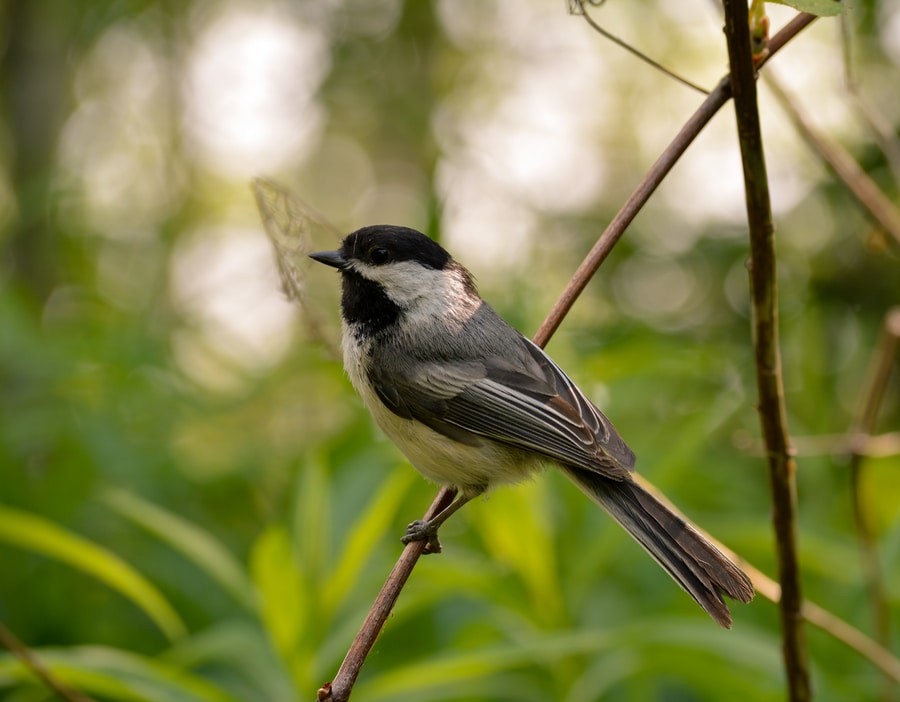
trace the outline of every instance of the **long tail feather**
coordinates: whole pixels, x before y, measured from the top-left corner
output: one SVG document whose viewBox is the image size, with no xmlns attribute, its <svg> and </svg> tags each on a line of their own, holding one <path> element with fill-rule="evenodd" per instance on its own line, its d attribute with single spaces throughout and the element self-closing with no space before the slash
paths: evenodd
<svg viewBox="0 0 900 702">
<path fill-rule="evenodd" d="M 632 480 L 613 481 L 599 474 L 563 465 L 563 472 L 584 492 L 621 525 L 718 624 L 729 629 L 732 623 L 731 615 L 723 599 L 722 593 L 745 604 L 753 598 L 754 590 L 749 578 L 734 564 L 687 523 Z"/>
</svg>

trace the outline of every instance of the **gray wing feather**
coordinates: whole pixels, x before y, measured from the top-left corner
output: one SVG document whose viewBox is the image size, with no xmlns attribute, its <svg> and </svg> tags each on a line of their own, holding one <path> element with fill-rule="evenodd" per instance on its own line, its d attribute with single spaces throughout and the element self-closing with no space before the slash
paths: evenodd
<svg viewBox="0 0 900 702">
<path fill-rule="evenodd" d="M 634 464 L 634 456 L 609 421 L 539 347 L 520 336 L 522 353 L 515 364 L 506 358 L 492 357 L 482 361 L 456 361 L 408 364 L 409 373 L 371 371 L 371 379 L 382 402 L 398 416 L 416 420 L 449 437 L 470 445 L 478 445 L 483 437 L 541 454 L 552 460 L 582 468 L 618 480 L 624 479 Z"/>
</svg>

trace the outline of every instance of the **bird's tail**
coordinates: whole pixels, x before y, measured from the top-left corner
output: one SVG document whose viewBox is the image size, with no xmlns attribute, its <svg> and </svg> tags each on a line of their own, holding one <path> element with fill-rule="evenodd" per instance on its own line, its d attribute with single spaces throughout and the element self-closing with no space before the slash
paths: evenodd
<svg viewBox="0 0 900 702">
<path fill-rule="evenodd" d="M 721 627 L 730 628 L 733 621 L 721 594 L 745 603 L 753 599 L 754 591 L 749 578 L 732 562 L 681 518 L 632 480 L 613 481 L 599 474 L 563 465 L 563 471 L 577 486 L 621 525 Z"/>
</svg>

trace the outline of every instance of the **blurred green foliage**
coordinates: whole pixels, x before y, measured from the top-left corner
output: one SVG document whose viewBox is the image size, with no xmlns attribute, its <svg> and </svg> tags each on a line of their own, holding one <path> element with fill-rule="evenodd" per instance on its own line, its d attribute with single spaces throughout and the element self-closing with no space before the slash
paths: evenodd
<svg viewBox="0 0 900 702">
<path fill-rule="evenodd" d="M 650 162 L 694 107 L 697 99 L 606 45 L 558 3 L 276 2 L 15 1 L 3 4 L 0 140 L 0 618 L 62 678 L 101 700 L 305 700 L 333 674 L 397 555 L 403 526 L 424 511 L 434 492 L 375 430 L 336 362 L 278 295 L 278 280 L 247 183 L 256 174 L 277 174 L 345 230 L 383 219 L 428 230 L 478 273 L 485 296 L 526 334 L 534 330 L 578 262 Z M 522 487 L 501 490 L 467 507 L 442 530 L 445 554 L 419 563 L 353 694 L 359 700 L 783 699 L 777 616 L 769 601 L 734 607 L 734 631 L 719 631 L 623 533 L 559 476 L 551 472 Z M 639 456 L 638 468 L 699 524 L 769 574 L 775 574 L 764 461 L 758 456 L 740 172 L 715 154 L 737 152 L 723 114 L 639 217 L 548 349 L 609 415 Z M 776 190 L 786 392 L 792 434 L 838 436 L 850 428 L 885 312 L 900 299 L 897 246 L 884 239 L 783 124 L 768 134 Z M 806 595 L 866 632 L 874 627 L 852 521 L 846 458 L 825 451 L 799 457 L 800 544 Z M 673 18 L 654 3 L 609 10 L 652 53 L 713 81 L 724 65 L 718 19 L 700 2 L 694 18 Z M 894 631 L 900 626 L 900 460 L 895 452 L 864 464 L 863 497 L 878 538 Z M 883 86 L 896 81 L 898 48 L 888 33 L 900 15 L 889 3 L 859 2 L 851 17 L 861 76 L 896 133 L 900 107 Z M 818 631 L 810 636 L 815 687 L 822 699 L 874 699 L 882 681 L 871 664 Z M 855 120 L 830 122 L 892 198 L 898 197 L 892 167 Z M 45 690 L 8 654 L 0 655 L 0 699 L 18 702 L 48 698 Z M 841 59 L 830 24 L 798 39 L 791 76 L 811 75 L 818 55 Z M 819 77 L 796 81 L 807 100 L 843 105 L 853 100 L 838 87 L 823 97 Z M 886 390 L 879 432 L 899 426 L 897 373 Z M 553 58 L 577 44 L 579 61 Z M 778 121 L 777 108 L 765 105 L 764 121 Z M 737 200 L 718 189 L 733 181 Z"/>
</svg>

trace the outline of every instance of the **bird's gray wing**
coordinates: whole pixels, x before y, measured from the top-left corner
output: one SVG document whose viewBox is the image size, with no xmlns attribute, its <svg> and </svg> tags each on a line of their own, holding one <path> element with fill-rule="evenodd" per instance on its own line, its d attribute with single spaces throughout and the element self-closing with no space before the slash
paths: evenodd
<svg viewBox="0 0 900 702">
<path fill-rule="evenodd" d="M 370 377 L 382 402 L 398 416 L 417 420 L 454 440 L 477 445 L 482 437 L 541 454 L 553 460 L 602 474 L 612 479 L 623 479 L 634 466 L 634 455 L 609 421 L 539 347 L 521 336 L 522 352 L 516 363 L 505 357 L 490 357 L 484 360 L 406 364 L 406 372 L 398 372 L 399 368 L 370 371 Z"/>
</svg>

